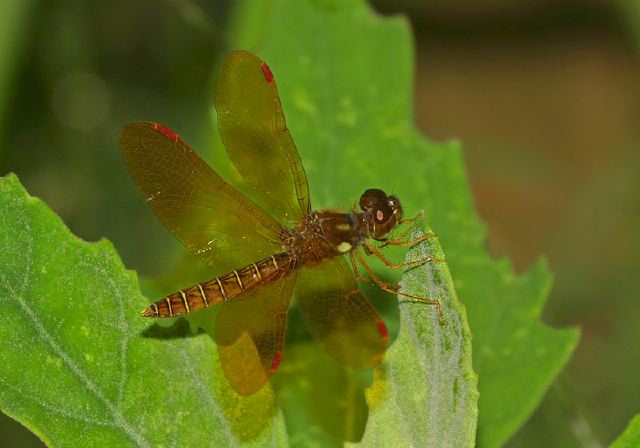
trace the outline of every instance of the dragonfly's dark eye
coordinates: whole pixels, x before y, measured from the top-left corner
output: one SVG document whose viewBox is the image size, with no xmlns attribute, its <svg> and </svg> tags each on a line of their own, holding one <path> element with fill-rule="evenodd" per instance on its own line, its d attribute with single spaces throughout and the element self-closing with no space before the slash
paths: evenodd
<svg viewBox="0 0 640 448">
<path fill-rule="evenodd" d="M 393 213 L 391 209 L 387 206 L 384 206 L 375 211 L 374 218 L 376 222 L 381 224 L 387 221 L 389 218 Z"/>
<path fill-rule="evenodd" d="M 368 189 L 362 194 L 359 202 L 360 206 L 363 211 L 372 211 L 378 208 L 387 202 L 387 195 L 383 191 L 379 189 Z"/>
</svg>

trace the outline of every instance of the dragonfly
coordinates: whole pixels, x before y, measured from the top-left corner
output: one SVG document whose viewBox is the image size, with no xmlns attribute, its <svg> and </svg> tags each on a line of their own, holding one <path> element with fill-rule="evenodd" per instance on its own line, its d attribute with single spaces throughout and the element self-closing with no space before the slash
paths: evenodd
<svg viewBox="0 0 640 448">
<path fill-rule="evenodd" d="M 180 316 L 216 305 L 215 341 L 225 375 L 234 390 L 244 396 L 253 394 L 266 385 L 281 363 L 284 351 L 287 317 L 294 294 L 306 328 L 333 358 L 351 368 L 364 370 L 376 367 L 382 360 L 388 345 L 388 332 L 383 320 L 360 289 L 358 281 L 372 283 L 391 294 L 435 305 L 440 316 L 440 302 L 399 291 L 399 285 L 382 281 L 369 266 L 366 257 L 374 255 L 391 268 L 398 269 L 437 260 L 430 258 L 395 265 L 381 251 L 388 245 L 410 246 L 432 236 L 428 233 L 414 240 L 406 240 L 413 219 L 403 219 L 403 210 L 398 198 L 379 189 L 367 189 L 352 210 L 312 210 L 307 179 L 302 162 L 287 126 L 274 76 L 268 65 L 257 56 L 247 51 L 233 51 L 223 61 L 216 84 L 214 99 L 220 135 L 229 157 L 244 180 L 256 193 L 254 201 L 228 183 L 195 152 L 177 133 L 158 123 L 135 122 L 125 125 L 120 132 L 119 144 L 124 162 L 134 182 L 161 223 L 198 258 L 222 274 L 214 278 L 178 291 L 151 304 L 141 313 L 143 317 L 159 318 Z M 393 239 L 392 231 L 407 226 Z"/>
</svg>

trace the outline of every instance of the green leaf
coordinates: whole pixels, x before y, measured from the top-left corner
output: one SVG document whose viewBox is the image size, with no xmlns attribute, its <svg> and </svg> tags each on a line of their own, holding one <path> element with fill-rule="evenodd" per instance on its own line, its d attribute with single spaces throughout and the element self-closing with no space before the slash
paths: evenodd
<svg viewBox="0 0 640 448">
<path fill-rule="evenodd" d="M 613 442 L 610 448 L 635 448 L 640 446 L 640 415 L 636 415 L 631 421 L 621 436 Z"/>
<path fill-rule="evenodd" d="M 474 338 L 473 355 L 479 378 L 479 444 L 484 447 L 500 445 L 524 422 L 578 341 L 576 331 L 552 330 L 539 323 L 539 314 L 551 282 L 542 262 L 521 277 L 515 277 L 508 262 L 493 262 L 484 249 L 485 230 L 475 215 L 458 143 L 429 143 L 414 128 L 412 112 L 413 47 L 408 23 L 400 18 L 384 18 L 373 13 L 362 0 L 278 0 L 261 16 L 265 27 L 258 27 L 255 14 L 249 29 L 235 33 L 246 42 L 255 42 L 252 49 L 269 62 L 278 80 L 284 111 L 308 173 L 315 209 L 332 205 L 349 209 L 365 188 L 376 187 L 397 193 L 410 217 L 424 209 L 446 252 L 455 288 L 467 309 Z M 138 318 L 138 311 L 147 301 L 140 298 L 134 276 L 124 270 L 109 243 L 86 244 L 71 236 L 58 219 L 39 202 L 28 197 L 12 176 L 0 184 L 0 281 L 2 361 L 0 365 L 0 408 L 53 445 L 238 445 L 255 434 L 245 422 L 257 405 L 264 404 L 260 418 L 270 411 L 269 402 L 244 403 L 226 391 L 211 341 L 205 337 L 156 337 L 163 332 L 141 334 L 149 324 Z M 420 387 L 430 371 L 421 369 L 416 377 L 389 376 L 388 389 L 402 395 L 370 395 L 371 415 L 365 434 L 366 441 L 382 440 L 382 431 L 395 430 L 382 415 L 407 425 L 405 441 L 431 437 L 453 422 L 435 420 L 430 428 L 414 427 L 409 419 L 421 408 L 427 417 L 436 406 Z M 402 304 L 399 340 L 391 349 L 385 365 L 405 371 L 424 336 L 434 338 L 426 368 L 438 371 L 447 353 L 438 352 L 440 327 L 423 323 L 421 313 L 433 314 L 431 307 Z M 282 416 L 277 412 L 273 426 L 253 440 L 253 444 L 286 444 Z M 453 403 L 462 416 L 473 411 L 473 390 L 467 387 L 464 401 Z M 460 334 L 460 347 L 468 344 L 462 316 L 458 318 Z M 467 385 L 474 383 L 467 365 L 458 369 Z M 460 419 L 463 440 L 472 432 L 468 419 Z M 454 316 L 462 312 L 452 303 Z M 444 388 L 435 397 L 447 397 Z"/>
<path fill-rule="evenodd" d="M 252 49 L 268 62 L 276 76 L 288 125 L 300 151 L 309 179 L 314 208 L 339 205 L 348 209 L 364 189 L 374 187 L 396 192 L 409 215 L 424 209 L 430 225 L 440 236 L 458 295 L 466 306 L 474 339 L 473 350 L 474 367 L 479 376 L 479 411 L 478 442 L 481 447 L 500 446 L 519 428 L 533 411 L 577 344 L 577 330 L 555 330 L 541 324 L 539 316 L 550 287 L 550 277 L 543 261 L 518 278 L 508 262 L 491 260 L 485 247 L 486 230 L 476 215 L 463 163 L 463 156 L 458 142 L 436 143 L 427 141 L 414 127 L 412 102 L 414 62 L 413 42 L 407 21 L 399 17 L 380 17 L 361 0 L 275 0 L 270 13 L 264 13 L 264 34 L 257 38 L 253 32 L 236 32 L 244 44 L 254 39 Z"/>
<path fill-rule="evenodd" d="M 14 175 L 0 180 L 0 324 L 0 409 L 29 428 L 50 446 L 240 446 L 243 435 L 233 424 L 242 412 L 240 400 L 229 406 L 229 392 L 219 374 L 218 357 L 208 337 L 183 337 L 159 338 L 145 330 L 149 323 L 138 316 L 147 301 L 140 296 L 135 274 L 126 270 L 109 242 L 86 243 L 73 236 L 56 215 L 39 200 L 29 197 Z M 281 446 L 287 442 L 282 417 L 276 413 L 272 425 L 249 444 Z M 255 397 L 252 409 L 257 410 L 256 404 L 266 397 Z"/>
<path fill-rule="evenodd" d="M 421 297 L 429 297 L 440 302 L 444 323 L 440 324 L 435 306 L 413 301 L 402 300 L 400 307 L 400 332 L 396 341 L 389 350 L 376 376 L 383 379 L 377 382 L 369 393 L 369 401 L 371 412 L 363 441 L 364 446 L 470 447 L 475 445 L 475 436 L 477 416 L 477 378 L 472 369 L 471 356 L 471 337 L 464 307 L 457 299 L 449 271 L 445 262 L 430 262 L 409 271 L 402 278 L 403 291 Z M 408 251 L 407 262 L 432 258 L 444 261 L 444 255 L 437 238 L 431 238 Z M 417 231 L 412 238 L 417 238 L 424 234 Z"/>
</svg>

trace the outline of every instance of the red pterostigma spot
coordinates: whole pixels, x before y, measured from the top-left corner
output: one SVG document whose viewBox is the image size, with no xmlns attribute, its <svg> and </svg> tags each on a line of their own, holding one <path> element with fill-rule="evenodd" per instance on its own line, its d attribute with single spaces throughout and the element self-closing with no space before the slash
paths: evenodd
<svg viewBox="0 0 640 448">
<path fill-rule="evenodd" d="M 176 141 L 178 140 L 178 135 L 170 129 L 160 124 L 154 124 L 155 129 L 156 129 L 169 138 Z"/>
<path fill-rule="evenodd" d="M 272 83 L 274 78 L 272 73 L 270 69 L 266 63 L 262 63 L 261 67 L 265 78 L 270 85 Z"/>
<path fill-rule="evenodd" d="M 388 332 L 385 323 L 382 321 L 378 321 L 377 323 L 378 329 L 382 337 L 382 338 L 386 340 L 388 337 Z"/>
<path fill-rule="evenodd" d="M 276 371 L 282 360 L 282 356 L 283 356 L 282 352 L 277 352 L 274 357 L 271 367 L 271 371 L 274 372 Z"/>
</svg>

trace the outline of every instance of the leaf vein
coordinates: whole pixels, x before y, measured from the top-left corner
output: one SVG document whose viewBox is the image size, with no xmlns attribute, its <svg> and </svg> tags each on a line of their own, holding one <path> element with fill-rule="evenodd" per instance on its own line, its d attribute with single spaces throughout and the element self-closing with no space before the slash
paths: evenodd
<svg viewBox="0 0 640 448">
<path fill-rule="evenodd" d="M 180 353 L 184 362 L 186 370 L 190 373 L 197 390 L 199 392 L 199 396 L 203 397 L 207 405 L 212 411 L 218 419 L 220 421 L 224 421 L 225 419 L 220 408 L 212 398 L 211 396 L 211 392 L 203 382 L 201 377 L 193 366 L 195 362 L 187 351 L 183 345 L 180 350 Z M 229 425 L 222 425 L 228 445 L 226 446 L 234 447 L 239 445 L 238 440 L 230 430 Z"/>
<path fill-rule="evenodd" d="M 118 409 L 104 395 L 96 385 L 62 348 L 46 328 L 36 314 L 28 304 L 23 296 L 26 292 L 29 284 L 29 279 L 33 266 L 33 233 L 27 219 L 22 219 L 21 230 L 29 236 L 21 239 L 26 242 L 25 258 L 27 262 L 21 284 L 18 288 L 11 284 L 1 272 L 0 279 L 9 293 L 15 300 L 23 312 L 27 316 L 41 341 L 47 345 L 64 363 L 69 369 L 84 385 L 106 408 L 113 418 L 114 426 L 119 428 L 138 445 L 146 447 L 151 445 L 146 439 L 130 425 Z M 17 212 L 24 218 L 24 212 Z"/>
</svg>

